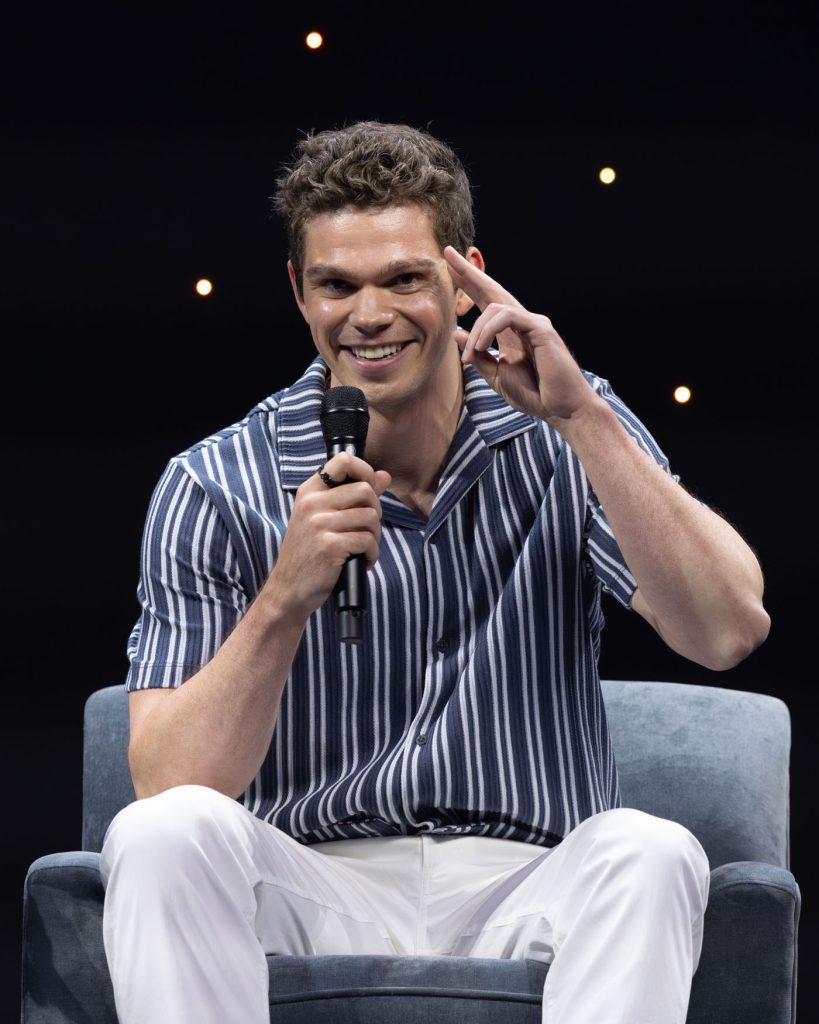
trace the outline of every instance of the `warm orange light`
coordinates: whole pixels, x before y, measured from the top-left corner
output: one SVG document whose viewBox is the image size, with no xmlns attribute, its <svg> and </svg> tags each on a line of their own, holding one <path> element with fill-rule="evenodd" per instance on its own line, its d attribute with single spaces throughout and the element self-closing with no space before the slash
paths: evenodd
<svg viewBox="0 0 819 1024">
<path fill-rule="evenodd" d="M 315 50 L 321 47 L 323 43 L 323 38 L 320 32 L 314 31 L 310 31 L 306 37 L 305 41 L 308 48 Z"/>
<path fill-rule="evenodd" d="M 202 297 L 209 295 L 213 289 L 212 281 L 203 278 L 197 281 L 195 287 L 196 292 Z"/>
<path fill-rule="evenodd" d="M 678 386 L 674 391 L 674 398 L 677 403 L 682 404 L 688 403 L 692 397 L 692 391 L 686 386 Z"/>
<path fill-rule="evenodd" d="M 616 177 L 616 173 L 613 168 L 607 166 L 601 169 L 598 176 L 602 183 L 607 185 L 613 183 Z"/>
</svg>

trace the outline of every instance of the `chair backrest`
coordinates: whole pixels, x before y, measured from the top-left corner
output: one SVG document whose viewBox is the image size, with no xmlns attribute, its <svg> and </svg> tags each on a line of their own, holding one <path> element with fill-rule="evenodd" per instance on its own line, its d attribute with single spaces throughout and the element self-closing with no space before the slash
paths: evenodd
<svg viewBox="0 0 819 1024">
<path fill-rule="evenodd" d="M 83 850 L 100 852 L 107 827 L 118 811 L 136 799 L 128 765 L 127 751 L 129 735 L 129 719 L 128 696 L 123 685 L 107 686 L 94 692 L 86 700 L 84 712 L 83 776 L 83 810 L 82 843 Z"/>
<path fill-rule="evenodd" d="M 620 777 L 623 804 L 678 821 L 692 831 L 703 844 L 712 866 L 738 861 L 757 861 L 789 867 L 789 789 L 790 717 L 787 706 L 776 697 L 709 686 L 663 682 L 603 680 L 602 687 Z M 83 850 L 99 851 L 108 825 L 118 810 L 135 799 L 127 762 L 128 718 L 127 695 L 122 685 L 99 689 L 87 699 L 85 710 L 83 799 Z"/>
<path fill-rule="evenodd" d="M 790 716 L 786 703 L 772 696 L 710 686 L 663 682 L 603 681 L 603 692 L 621 784 L 622 804 L 680 822 L 698 837 L 713 866 L 740 861 L 756 861 L 789 868 L 789 808 Z"/>
</svg>

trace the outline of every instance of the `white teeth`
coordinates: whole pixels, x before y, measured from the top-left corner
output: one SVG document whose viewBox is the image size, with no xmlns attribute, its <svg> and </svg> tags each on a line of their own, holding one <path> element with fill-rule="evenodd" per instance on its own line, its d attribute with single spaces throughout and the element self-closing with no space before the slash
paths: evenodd
<svg viewBox="0 0 819 1024">
<path fill-rule="evenodd" d="M 404 346 L 404 343 L 374 347 L 358 348 L 353 347 L 351 350 L 356 357 L 362 359 L 376 359 L 383 358 L 397 354 Z"/>
</svg>

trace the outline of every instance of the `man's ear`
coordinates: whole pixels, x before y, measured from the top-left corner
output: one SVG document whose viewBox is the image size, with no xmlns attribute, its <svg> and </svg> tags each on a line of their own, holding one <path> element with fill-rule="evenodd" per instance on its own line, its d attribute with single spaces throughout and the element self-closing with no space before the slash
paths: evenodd
<svg viewBox="0 0 819 1024">
<path fill-rule="evenodd" d="M 456 315 L 461 316 L 468 312 L 473 306 L 474 302 L 462 289 L 458 289 L 456 295 Z M 485 271 L 485 261 L 479 249 L 474 246 L 469 246 L 465 253 L 465 258 L 482 271 Z"/>
<path fill-rule="evenodd" d="M 299 288 L 296 272 L 291 260 L 288 260 L 287 265 L 288 273 L 295 298 L 300 311 L 306 322 L 307 317 L 305 304 Z"/>
</svg>

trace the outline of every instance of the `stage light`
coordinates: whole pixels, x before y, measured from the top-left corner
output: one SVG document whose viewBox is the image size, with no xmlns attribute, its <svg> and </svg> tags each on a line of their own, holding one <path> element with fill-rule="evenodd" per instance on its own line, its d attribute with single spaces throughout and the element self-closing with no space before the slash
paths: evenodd
<svg viewBox="0 0 819 1024">
<path fill-rule="evenodd" d="M 609 167 L 605 167 L 600 170 L 598 177 L 602 183 L 607 185 L 613 183 L 616 177 L 616 174 L 613 168 Z"/>
<path fill-rule="evenodd" d="M 320 48 L 323 43 L 323 37 L 318 31 L 310 31 L 306 37 L 305 41 L 308 48 L 315 50 Z"/>
<path fill-rule="evenodd" d="M 203 278 L 196 281 L 195 289 L 198 294 L 203 297 L 209 295 L 213 289 L 212 281 Z"/>
<path fill-rule="evenodd" d="M 692 392 L 687 386 L 678 386 L 674 391 L 674 399 L 679 404 L 685 404 L 689 402 L 692 397 Z"/>
</svg>

